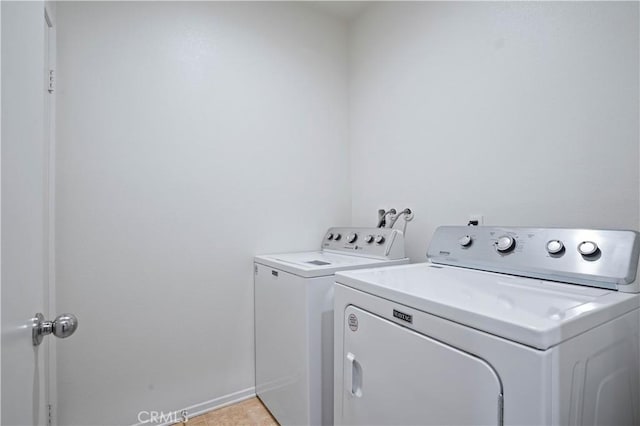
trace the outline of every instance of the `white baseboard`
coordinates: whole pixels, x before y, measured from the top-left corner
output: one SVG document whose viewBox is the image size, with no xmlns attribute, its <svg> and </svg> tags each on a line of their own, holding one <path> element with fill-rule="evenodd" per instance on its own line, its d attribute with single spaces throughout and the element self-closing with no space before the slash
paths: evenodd
<svg viewBox="0 0 640 426">
<path fill-rule="evenodd" d="M 152 426 L 168 426 L 176 423 L 176 420 L 180 422 L 180 413 L 184 410 L 186 410 L 189 419 L 207 412 L 233 404 L 256 396 L 255 391 L 255 387 L 251 387 L 246 389 L 232 393 L 207 401 L 196 404 L 176 410 L 168 410 L 162 413 L 167 417 L 161 417 L 155 421 L 147 416 L 145 420 L 131 426 L 141 426 L 145 425 Z M 172 420 L 166 421 L 170 413 L 178 413 L 174 416 L 171 416 Z"/>
</svg>

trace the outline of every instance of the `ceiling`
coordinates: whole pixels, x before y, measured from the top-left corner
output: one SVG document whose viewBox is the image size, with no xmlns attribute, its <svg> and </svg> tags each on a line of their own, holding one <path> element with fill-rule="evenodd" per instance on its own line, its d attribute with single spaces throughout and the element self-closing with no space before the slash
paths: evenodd
<svg viewBox="0 0 640 426">
<path fill-rule="evenodd" d="M 306 3 L 311 6 L 341 19 L 350 20 L 359 15 L 367 6 L 371 2 L 367 1 L 307 1 Z"/>
</svg>

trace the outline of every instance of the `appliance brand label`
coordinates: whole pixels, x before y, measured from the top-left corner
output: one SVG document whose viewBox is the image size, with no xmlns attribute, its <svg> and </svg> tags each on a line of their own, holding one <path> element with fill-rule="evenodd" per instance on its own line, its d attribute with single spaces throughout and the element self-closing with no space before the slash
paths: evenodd
<svg viewBox="0 0 640 426">
<path fill-rule="evenodd" d="M 357 331 L 358 327 L 358 320 L 356 315 L 354 314 L 350 314 L 348 318 L 349 329 L 350 328 L 353 332 Z"/>
<path fill-rule="evenodd" d="M 393 316 L 399 319 L 412 324 L 412 315 L 404 313 L 394 309 L 393 312 Z"/>
</svg>

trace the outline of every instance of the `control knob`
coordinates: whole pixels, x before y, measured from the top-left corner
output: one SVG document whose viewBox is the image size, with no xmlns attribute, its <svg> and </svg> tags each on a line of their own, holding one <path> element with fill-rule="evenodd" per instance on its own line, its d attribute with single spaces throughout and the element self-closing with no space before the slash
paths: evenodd
<svg viewBox="0 0 640 426">
<path fill-rule="evenodd" d="M 370 235 L 370 234 L 365 237 L 365 242 L 367 243 L 371 243 L 375 240 L 374 239 L 373 235 Z"/>
<path fill-rule="evenodd" d="M 595 242 L 589 241 L 582 241 L 578 246 L 578 250 L 581 255 L 586 256 L 593 256 L 597 254 L 599 250 L 598 246 Z"/>
<path fill-rule="evenodd" d="M 471 245 L 472 241 L 473 241 L 471 236 L 467 235 L 465 235 L 458 240 L 459 244 L 463 247 L 467 247 Z"/>
<path fill-rule="evenodd" d="M 564 247 L 563 243 L 559 240 L 551 240 L 547 242 L 546 249 L 549 254 L 558 254 L 564 251 Z"/>
<path fill-rule="evenodd" d="M 380 235 L 377 235 L 375 238 L 375 240 L 376 244 L 380 245 L 380 244 L 384 243 L 385 239 L 384 236 Z"/>
<path fill-rule="evenodd" d="M 327 240 L 333 240 L 334 236 L 334 234 L 332 233 L 328 233 L 326 237 Z"/>
<path fill-rule="evenodd" d="M 514 249 L 516 245 L 516 242 L 514 238 L 508 235 L 504 235 L 499 237 L 496 243 L 496 248 L 498 252 L 505 253 L 510 251 Z"/>
<path fill-rule="evenodd" d="M 356 233 L 352 233 L 347 236 L 347 242 L 350 243 L 354 243 L 357 239 L 357 235 Z"/>
<path fill-rule="evenodd" d="M 339 241 L 341 239 L 341 235 L 340 233 L 336 233 L 334 237 L 335 242 L 336 241 Z"/>
</svg>

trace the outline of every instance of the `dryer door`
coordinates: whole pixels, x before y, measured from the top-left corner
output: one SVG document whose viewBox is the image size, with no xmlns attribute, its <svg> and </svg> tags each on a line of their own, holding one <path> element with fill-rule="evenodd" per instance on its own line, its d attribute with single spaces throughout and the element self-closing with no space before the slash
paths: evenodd
<svg viewBox="0 0 640 426">
<path fill-rule="evenodd" d="M 343 388 L 335 390 L 342 393 L 342 413 L 336 424 L 370 425 L 498 425 L 502 423 L 502 392 L 500 380 L 491 366 L 481 359 L 350 305 L 345 311 L 344 326 L 344 350 L 342 362 Z"/>
</svg>

